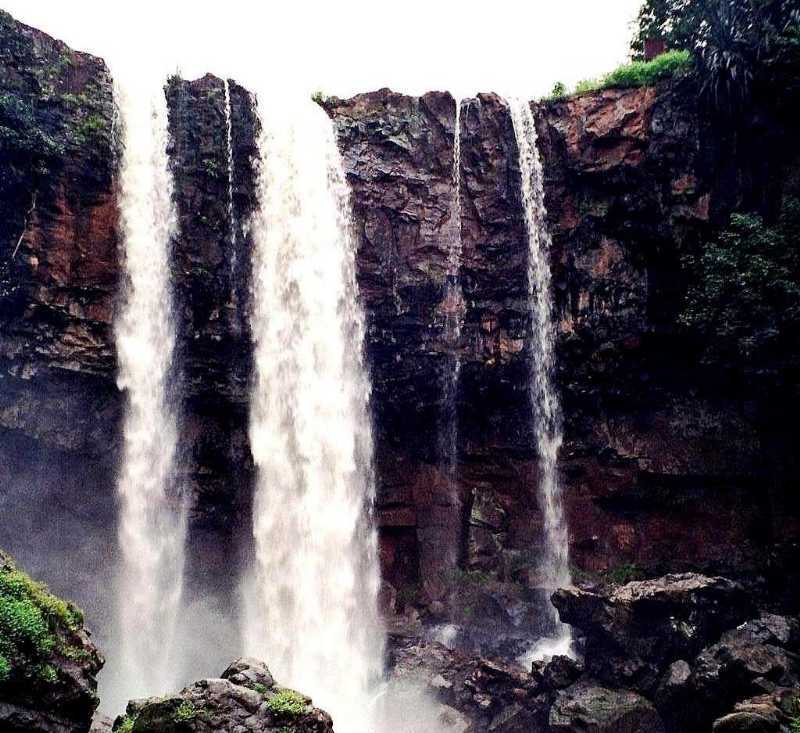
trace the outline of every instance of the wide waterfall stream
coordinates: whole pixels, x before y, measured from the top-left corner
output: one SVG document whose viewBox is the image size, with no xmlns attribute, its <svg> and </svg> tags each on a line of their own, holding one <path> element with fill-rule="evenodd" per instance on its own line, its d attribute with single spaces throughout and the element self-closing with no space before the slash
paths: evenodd
<svg viewBox="0 0 800 733">
<path fill-rule="evenodd" d="M 104 703 L 109 709 L 120 708 L 130 697 L 161 693 L 176 683 L 176 665 L 171 653 L 181 597 L 186 520 L 185 505 L 175 484 L 176 424 L 170 381 L 175 336 L 170 287 L 170 242 L 177 226 L 167 152 L 168 134 L 166 101 L 160 84 L 122 88 L 116 96 L 122 119 L 122 156 L 119 177 L 121 227 L 126 281 L 123 291 L 123 301 L 115 326 L 119 364 L 118 385 L 125 393 L 124 446 L 118 481 L 119 513 L 118 524 L 120 561 L 117 581 L 118 651 L 109 661 L 103 682 Z"/>
<path fill-rule="evenodd" d="M 548 597 L 553 590 L 570 584 L 567 527 L 563 507 L 557 467 L 558 453 L 563 440 L 560 402 L 554 382 L 555 340 L 550 263 L 551 240 L 547 224 L 547 214 L 544 202 L 543 171 L 538 149 L 535 123 L 529 102 L 516 98 L 508 103 L 518 148 L 522 202 L 529 247 L 528 270 L 528 290 L 532 334 L 530 393 L 536 442 L 539 456 L 539 497 L 544 523 L 542 556 L 539 561 L 540 582 Z M 556 653 L 568 653 L 571 645 L 570 627 L 560 623 L 555 609 L 548 600 L 544 605 L 551 617 L 553 637 L 537 642 L 525 657 L 525 661 Z"/>
<path fill-rule="evenodd" d="M 375 534 L 369 519 L 374 489 L 370 419 L 368 413 L 369 383 L 362 360 L 363 318 L 358 299 L 347 187 L 331 122 L 320 107 L 308 100 L 259 110 L 262 126 L 258 191 L 260 208 L 251 226 L 255 238 L 252 331 L 255 344 L 255 375 L 250 410 L 250 443 L 257 471 L 254 510 L 255 569 L 245 585 L 246 612 L 245 647 L 249 653 L 267 659 L 276 678 L 313 696 L 316 703 L 330 712 L 344 732 L 363 733 L 372 730 L 373 703 L 382 672 L 384 639 L 377 613 L 379 575 Z"/>
</svg>

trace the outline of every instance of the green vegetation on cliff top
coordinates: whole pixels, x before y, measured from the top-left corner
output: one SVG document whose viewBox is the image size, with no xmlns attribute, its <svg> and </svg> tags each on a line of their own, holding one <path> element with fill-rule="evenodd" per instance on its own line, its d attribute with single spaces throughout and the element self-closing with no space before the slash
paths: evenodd
<svg viewBox="0 0 800 733">
<path fill-rule="evenodd" d="M 688 75 L 694 68 L 694 62 L 692 56 L 688 51 L 680 50 L 674 50 L 665 53 L 649 61 L 635 61 L 621 66 L 599 79 L 589 79 L 578 82 L 574 93 L 579 94 L 600 89 L 615 88 L 631 88 L 654 85 L 665 80 Z"/>
<path fill-rule="evenodd" d="M 61 655 L 73 659 L 81 659 L 86 653 L 82 648 L 72 644 L 70 638 L 73 633 L 79 630 L 83 622 L 83 616 L 79 609 L 51 594 L 45 586 L 34 581 L 16 567 L 6 555 L 0 553 L 0 683 L 17 674 L 35 678 L 48 683 L 55 683 L 58 678 L 57 669 L 47 662 L 55 655 Z"/>
</svg>

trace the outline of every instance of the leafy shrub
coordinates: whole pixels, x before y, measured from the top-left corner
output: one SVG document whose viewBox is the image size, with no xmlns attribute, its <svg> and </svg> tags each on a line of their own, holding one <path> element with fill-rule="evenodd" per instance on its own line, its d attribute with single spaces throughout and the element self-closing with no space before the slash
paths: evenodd
<svg viewBox="0 0 800 733">
<path fill-rule="evenodd" d="M 784 343 L 800 317 L 800 201 L 789 198 L 785 203 L 780 219 L 774 226 L 768 226 L 760 216 L 749 214 L 733 214 L 728 227 L 703 247 L 698 255 L 685 257 L 682 264 L 691 279 L 679 322 L 695 331 L 706 342 L 705 361 L 716 361 L 724 358 L 745 359 L 751 362 L 767 356 Z"/>
<path fill-rule="evenodd" d="M 118 722 L 114 729 L 114 733 L 132 733 L 134 726 L 135 722 L 135 718 L 127 715 L 124 715 Z"/>
<path fill-rule="evenodd" d="M 305 697 L 298 693 L 292 690 L 284 689 L 269 698 L 266 702 L 268 708 L 275 714 L 293 717 L 299 716 L 305 712 L 307 705 Z"/>
<path fill-rule="evenodd" d="M 548 99 L 559 99 L 564 97 L 567 93 L 567 88 L 565 84 L 560 81 L 554 82 L 554 84 Z"/>
<path fill-rule="evenodd" d="M 192 702 L 188 700 L 183 700 L 174 713 L 174 720 L 179 723 L 193 720 L 197 715 L 197 711 Z"/>
</svg>

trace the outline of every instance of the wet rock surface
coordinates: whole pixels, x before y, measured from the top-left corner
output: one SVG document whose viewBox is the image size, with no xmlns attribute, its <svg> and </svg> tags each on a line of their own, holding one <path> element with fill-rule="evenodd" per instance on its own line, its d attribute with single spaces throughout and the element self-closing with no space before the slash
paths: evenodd
<svg viewBox="0 0 800 733">
<path fill-rule="evenodd" d="M 328 733 L 333 731 L 331 717 L 313 706 L 310 699 L 301 694 L 278 686 L 264 663 L 251 659 L 238 659 L 223 673 L 221 678 L 201 680 L 174 695 L 133 701 L 127 706 L 126 714 L 116 719 L 112 730 L 136 733 L 165 733 L 194 730 L 198 733 L 216 733 L 246 731 L 258 733 L 280 733 L 289 730 L 299 733 Z"/>
<path fill-rule="evenodd" d="M 456 709 L 469 723 L 468 731 L 586 731 L 706 733 L 712 729 L 725 731 L 766 730 L 785 731 L 799 704 L 800 644 L 798 618 L 758 612 L 740 586 L 724 578 L 682 574 L 635 582 L 604 590 L 561 589 L 553 599 L 563 620 L 572 624 L 579 661 L 561 655 L 524 669 L 518 664 L 449 649 L 441 644 L 403 636 L 392 636 L 390 666 L 392 678 L 417 680 L 440 704 Z"/>
</svg>

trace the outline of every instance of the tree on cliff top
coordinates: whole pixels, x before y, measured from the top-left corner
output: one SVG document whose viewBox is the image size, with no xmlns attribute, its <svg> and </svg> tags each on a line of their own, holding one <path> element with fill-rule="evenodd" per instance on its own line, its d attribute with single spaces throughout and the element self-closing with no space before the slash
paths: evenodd
<svg viewBox="0 0 800 733">
<path fill-rule="evenodd" d="M 636 21 L 634 38 L 631 45 L 634 58 L 642 58 L 646 39 L 662 37 L 670 48 L 689 50 L 695 54 L 703 82 L 704 90 L 718 106 L 738 105 L 747 100 L 755 86 L 765 86 L 783 91 L 797 91 L 800 65 L 800 0 L 645 0 Z"/>
</svg>

